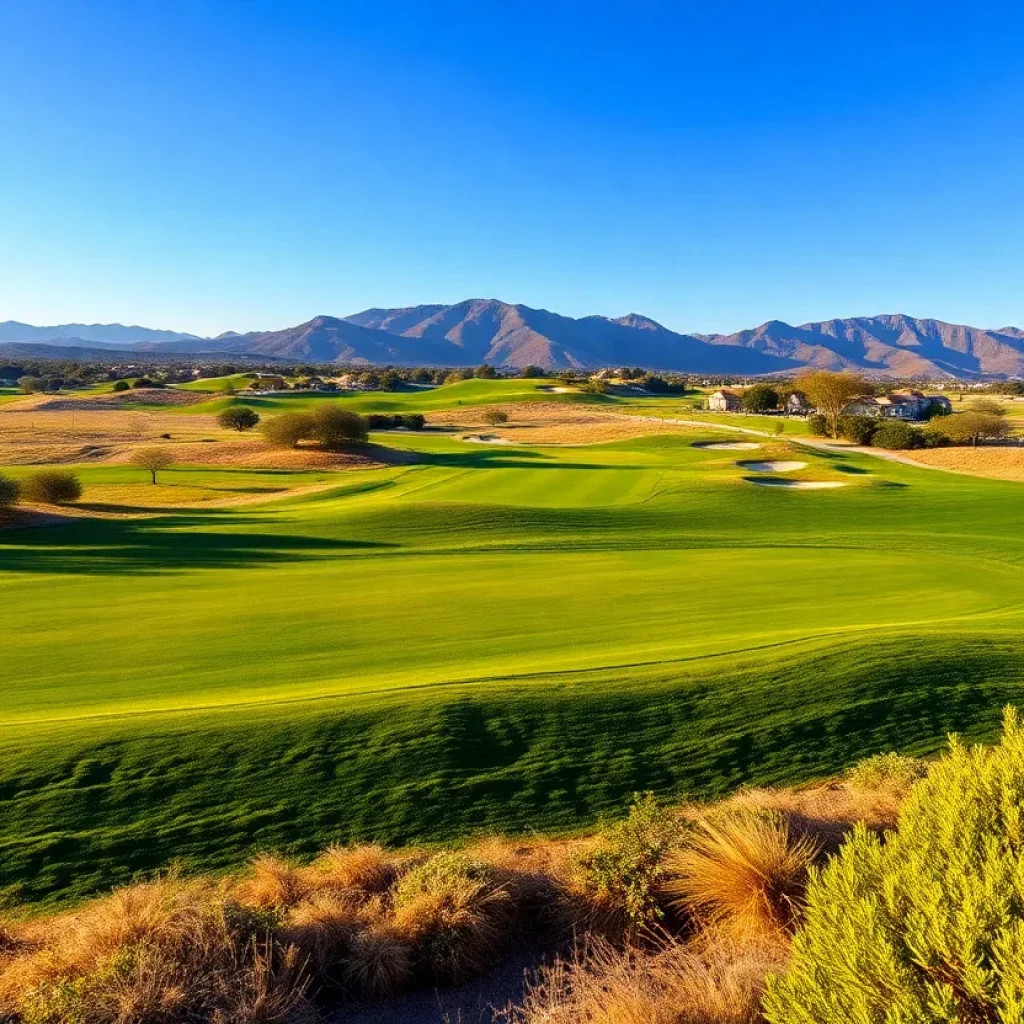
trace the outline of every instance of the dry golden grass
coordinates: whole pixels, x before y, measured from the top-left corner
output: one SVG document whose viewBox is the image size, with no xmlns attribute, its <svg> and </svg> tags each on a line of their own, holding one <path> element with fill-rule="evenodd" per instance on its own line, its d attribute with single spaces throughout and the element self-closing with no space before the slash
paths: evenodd
<svg viewBox="0 0 1024 1024">
<path fill-rule="evenodd" d="M 782 815 L 739 811 L 699 822 L 698 830 L 685 845 L 667 856 L 668 878 L 663 888 L 679 906 L 700 921 L 721 930 L 746 935 L 788 930 L 796 925 L 800 912 L 809 869 L 820 849 L 807 835 L 793 835 Z"/>
<path fill-rule="evenodd" d="M 356 847 L 332 846 L 313 864 L 307 876 L 308 884 L 321 889 L 339 890 L 365 896 L 386 892 L 396 879 L 397 873 L 394 861 L 380 845 L 365 845 Z"/>
<path fill-rule="evenodd" d="M 400 991 L 411 982 L 413 974 L 412 967 L 412 952 L 410 946 L 402 934 L 390 925 L 381 923 L 374 926 L 356 936 L 346 968 L 346 979 L 363 998 L 372 999 L 388 998 Z"/>
<path fill-rule="evenodd" d="M 303 868 L 273 854 L 263 854 L 253 859 L 248 876 L 236 888 L 235 895 L 243 904 L 262 909 L 292 907 L 310 893 Z"/>
<path fill-rule="evenodd" d="M 973 475 L 1012 481 L 1024 481 L 1024 446 L 985 446 L 977 447 L 960 447 L 922 450 L 901 453 L 918 463 Z"/>
<path fill-rule="evenodd" d="M 558 444 L 573 445 L 602 443 L 661 433 L 680 433 L 693 429 L 676 425 L 620 416 L 595 410 L 586 406 L 549 403 L 522 403 L 504 405 L 463 408 L 432 413 L 427 418 L 431 425 L 452 427 L 469 431 L 483 431 L 522 444 Z M 487 411 L 495 409 L 505 412 L 509 418 L 508 422 L 492 428 L 485 419 Z"/>
<path fill-rule="evenodd" d="M 588 944 L 569 959 L 560 959 L 538 974 L 521 1005 L 508 1007 L 503 1014 L 506 1024 L 756 1024 L 761 1021 L 760 1000 L 766 974 L 783 963 L 787 952 L 784 944 L 750 944 L 739 946 L 725 939 L 705 948 L 689 946 L 668 937 L 659 950 L 650 953 L 631 949 L 623 951 L 600 940 Z"/>
</svg>

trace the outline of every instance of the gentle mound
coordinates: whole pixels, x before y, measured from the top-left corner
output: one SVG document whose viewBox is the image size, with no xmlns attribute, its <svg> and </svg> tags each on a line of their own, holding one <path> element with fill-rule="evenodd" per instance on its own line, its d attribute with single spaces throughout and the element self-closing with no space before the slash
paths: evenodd
<svg viewBox="0 0 1024 1024">
<path fill-rule="evenodd" d="M 755 450 L 761 447 L 760 443 L 748 442 L 700 442 L 694 444 L 693 447 L 708 450 Z"/>
<path fill-rule="evenodd" d="M 846 486 L 845 482 L 833 481 L 807 481 L 776 478 L 746 477 L 747 482 L 763 486 L 770 486 L 809 490 L 832 489 Z"/>
<path fill-rule="evenodd" d="M 798 470 L 806 467 L 808 463 L 799 461 L 748 461 L 740 461 L 736 463 L 741 469 L 759 472 L 786 472 Z"/>
</svg>

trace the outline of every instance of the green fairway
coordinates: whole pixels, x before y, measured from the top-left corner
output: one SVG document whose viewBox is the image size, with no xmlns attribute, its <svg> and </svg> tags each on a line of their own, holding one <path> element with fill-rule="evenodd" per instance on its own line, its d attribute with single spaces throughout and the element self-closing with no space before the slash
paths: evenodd
<svg viewBox="0 0 1024 1024">
<path fill-rule="evenodd" d="M 309 492 L 254 505 L 191 507 L 146 518 L 81 519 L 66 525 L 0 532 L 3 688 L 0 692 L 0 860 L 11 896 L 39 898 L 80 894 L 178 858 L 193 866 L 223 867 L 262 847 L 309 852 L 332 840 L 438 841 L 483 830 L 565 829 L 620 807 L 634 789 L 710 796 L 742 782 L 790 782 L 835 772 L 859 756 L 885 749 L 934 750 L 952 728 L 978 735 L 995 728 L 1001 703 L 1024 699 L 1024 664 L 1017 641 L 1024 622 L 1024 494 L 1019 485 L 932 472 L 861 456 L 796 449 L 784 456 L 809 464 L 785 476 L 846 485 L 821 491 L 758 487 L 735 461 L 758 453 L 705 450 L 693 442 L 729 438 L 709 431 L 574 448 L 470 445 L 443 435 L 380 435 L 378 440 L 418 451 L 417 464 L 345 473 L 178 468 L 164 474 L 167 485 L 271 496 L 284 478 Z M 471 381 L 415 396 L 419 410 L 431 396 L 460 389 L 467 402 L 503 387 L 534 389 L 534 381 Z M 86 489 L 137 478 L 130 467 L 94 466 L 81 470 Z M 352 396 L 365 401 L 407 401 L 401 394 Z"/>
</svg>

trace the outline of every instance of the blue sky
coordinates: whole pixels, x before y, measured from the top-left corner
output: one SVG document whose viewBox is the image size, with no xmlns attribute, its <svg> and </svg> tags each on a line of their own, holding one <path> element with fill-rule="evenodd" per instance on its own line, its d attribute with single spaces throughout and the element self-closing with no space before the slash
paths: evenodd
<svg viewBox="0 0 1024 1024">
<path fill-rule="evenodd" d="M 206 333 L 285 327 L 319 314 L 484 296 L 580 315 L 643 312 L 680 331 L 732 331 L 773 318 L 794 321 L 895 311 L 985 326 L 1024 325 L 1024 13 L 1019 4 L 790 2 L 634 3 L 400 2 L 0 0 L 0 317 L 37 323 L 115 321 Z"/>
</svg>

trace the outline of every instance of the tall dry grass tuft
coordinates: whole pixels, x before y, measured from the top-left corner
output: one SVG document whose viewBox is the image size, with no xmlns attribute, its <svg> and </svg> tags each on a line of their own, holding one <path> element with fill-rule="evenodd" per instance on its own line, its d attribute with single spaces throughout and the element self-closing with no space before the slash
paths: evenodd
<svg viewBox="0 0 1024 1024">
<path fill-rule="evenodd" d="M 338 889 L 358 894 L 371 895 L 387 892 L 397 877 L 397 871 L 393 861 L 380 845 L 364 845 L 355 847 L 332 846 L 313 864 L 307 875 L 308 884 L 317 889 Z"/>
<path fill-rule="evenodd" d="M 341 980 L 340 965 L 352 949 L 355 939 L 364 926 L 359 907 L 354 901 L 326 894 L 319 894 L 298 904 L 288 911 L 282 924 L 276 931 L 275 937 L 286 946 L 296 948 L 308 963 L 311 972 L 323 983 L 338 985 Z"/>
<path fill-rule="evenodd" d="M 346 964 L 346 979 L 363 998 L 370 999 L 386 998 L 397 993 L 411 981 L 413 973 L 412 966 L 412 951 L 408 941 L 398 928 L 379 922 L 355 936 Z"/>
<path fill-rule="evenodd" d="M 792 929 L 798 918 L 810 868 L 820 847 L 808 836 L 794 836 L 782 816 L 747 812 L 702 821 L 688 844 L 670 854 L 667 860 L 667 878 L 663 889 L 679 906 L 703 923 L 741 935 Z"/>
<path fill-rule="evenodd" d="M 668 937 L 657 952 L 643 952 L 634 948 L 620 949 L 599 939 L 539 972 L 521 1005 L 508 1007 L 502 1014 L 506 1024 L 759 1024 L 763 1019 L 759 1010 L 766 974 L 780 965 L 785 955 L 785 946 L 767 944 L 738 946 L 725 940 L 701 951 Z"/>
<path fill-rule="evenodd" d="M 37 929 L 34 948 L 8 962 L 0 975 L 0 1015 L 29 1024 L 166 1024 L 187 1020 L 248 1024 L 278 1020 L 305 1009 L 306 976 L 298 950 L 275 947 L 265 933 L 261 944 L 255 934 L 262 928 L 252 915 L 226 900 L 222 891 L 209 884 L 182 881 L 172 877 L 123 889 L 75 914 L 56 920 L 48 934 Z"/>
<path fill-rule="evenodd" d="M 263 909 L 287 908 L 293 906 L 309 893 L 305 871 L 290 862 L 272 854 L 264 854 L 252 859 L 249 875 L 236 887 L 236 897 L 245 905 Z"/>
</svg>

